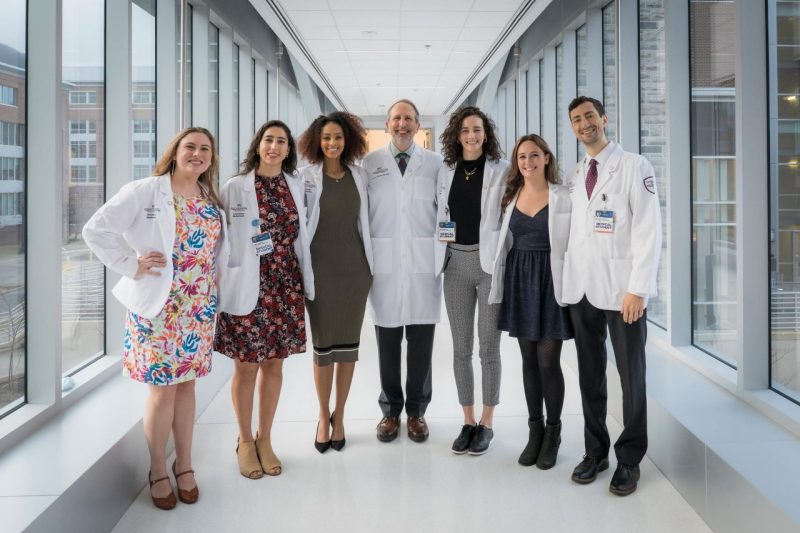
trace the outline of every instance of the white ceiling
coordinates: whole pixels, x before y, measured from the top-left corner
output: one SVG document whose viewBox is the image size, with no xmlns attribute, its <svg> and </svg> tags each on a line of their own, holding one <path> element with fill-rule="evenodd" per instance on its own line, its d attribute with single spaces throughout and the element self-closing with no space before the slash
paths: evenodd
<svg viewBox="0 0 800 533">
<path fill-rule="evenodd" d="M 349 111 L 359 115 L 384 115 L 387 106 L 399 98 L 408 98 L 414 101 L 423 115 L 438 115 L 444 113 L 448 105 L 465 83 L 524 1 L 520 0 L 278 0 L 294 28 Z"/>
</svg>

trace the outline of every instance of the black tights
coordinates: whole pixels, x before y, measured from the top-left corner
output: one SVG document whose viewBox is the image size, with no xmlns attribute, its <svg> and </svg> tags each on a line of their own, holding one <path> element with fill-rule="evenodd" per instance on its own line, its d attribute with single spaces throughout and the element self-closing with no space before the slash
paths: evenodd
<svg viewBox="0 0 800 533">
<path fill-rule="evenodd" d="M 565 391 L 564 379 L 560 364 L 560 355 L 563 341 L 556 339 L 542 339 L 535 341 L 524 338 L 518 338 L 523 364 L 523 381 L 530 420 L 539 420 L 543 417 L 542 404 L 543 400 L 546 407 L 548 424 L 559 424 L 564 401 Z"/>
</svg>

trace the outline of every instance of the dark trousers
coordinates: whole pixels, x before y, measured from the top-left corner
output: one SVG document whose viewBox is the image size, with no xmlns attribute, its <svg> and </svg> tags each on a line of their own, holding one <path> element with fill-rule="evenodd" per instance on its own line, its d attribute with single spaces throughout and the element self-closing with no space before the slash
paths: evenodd
<svg viewBox="0 0 800 533">
<path fill-rule="evenodd" d="M 435 324 L 411 325 L 389 328 L 376 326 L 376 334 L 378 350 L 381 385 L 382 390 L 379 399 L 379 403 L 384 415 L 397 417 L 402 413 L 404 406 L 407 416 L 423 417 L 432 397 L 431 364 Z M 404 331 L 407 344 L 407 372 L 405 392 L 405 400 L 401 380 L 401 347 Z"/>
<path fill-rule="evenodd" d="M 623 430 L 614 447 L 618 462 L 630 465 L 639 465 L 647 450 L 647 415 L 645 373 L 646 313 L 632 325 L 624 323 L 621 312 L 595 308 L 585 296 L 578 304 L 568 305 L 574 328 L 579 374 L 579 381 L 585 425 L 585 452 L 596 457 L 605 457 L 609 454 L 610 440 L 606 424 L 607 406 L 607 383 L 606 376 L 607 356 L 605 343 L 608 330 L 610 334 L 623 391 Z"/>
</svg>

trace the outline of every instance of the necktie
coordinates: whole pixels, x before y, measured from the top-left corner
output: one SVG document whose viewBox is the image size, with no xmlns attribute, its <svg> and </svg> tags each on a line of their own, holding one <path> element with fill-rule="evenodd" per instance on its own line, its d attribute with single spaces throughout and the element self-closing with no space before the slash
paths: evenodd
<svg viewBox="0 0 800 533">
<path fill-rule="evenodd" d="M 407 167 L 407 162 L 408 154 L 401 152 L 396 157 L 397 162 L 399 169 L 403 175 Z"/>
<path fill-rule="evenodd" d="M 587 194 L 587 198 L 591 198 L 592 193 L 595 186 L 597 182 L 598 175 L 597 168 L 597 162 L 595 159 L 591 159 L 589 163 L 589 168 L 587 173 L 585 182 Z"/>
</svg>

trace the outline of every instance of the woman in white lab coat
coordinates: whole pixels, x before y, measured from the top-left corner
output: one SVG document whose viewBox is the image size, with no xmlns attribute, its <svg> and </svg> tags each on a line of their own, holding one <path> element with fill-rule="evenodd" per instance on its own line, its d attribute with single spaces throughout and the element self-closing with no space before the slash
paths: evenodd
<svg viewBox="0 0 800 533">
<path fill-rule="evenodd" d="M 501 377 L 500 334 L 497 328 L 499 305 L 489 303 L 488 298 L 491 282 L 492 262 L 495 255 L 500 225 L 500 202 L 505 190 L 505 176 L 510 164 L 502 156 L 493 121 L 477 107 L 465 106 L 453 113 L 441 137 L 443 161 L 438 177 L 437 221 L 449 230 L 446 234 L 440 231 L 437 247 L 436 264 L 444 273 L 444 297 L 452 334 L 454 351 L 454 371 L 459 401 L 463 409 L 464 425 L 451 447 L 452 453 L 478 455 L 487 452 L 493 439 L 493 413 L 498 402 Z M 478 310 L 478 330 L 482 385 L 482 413 L 478 420 L 475 416 L 472 360 L 476 305 Z"/>
<path fill-rule="evenodd" d="M 258 479 L 264 474 L 275 476 L 281 473 L 281 463 L 271 446 L 271 429 L 281 389 L 283 360 L 288 356 L 306 352 L 305 312 L 304 297 L 313 299 L 313 276 L 311 272 L 302 181 L 295 169 L 297 158 L 295 143 L 288 126 L 281 121 L 273 120 L 264 124 L 253 138 L 242 166 L 242 172 L 224 184 L 221 194 L 223 204 L 230 212 L 231 253 L 238 266 L 224 271 L 224 289 L 221 294 L 219 323 L 215 340 L 215 349 L 233 359 L 235 367 L 232 383 L 232 399 L 239 427 L 237 457 L 240 473 L 251 479 Z M 251 426 L 254 394 L 259 374 L 258 429 L 254 436 Z"/>
<path fill-rule="evenodd" d="M 568 312 L 561 299 L 561 283 L 565 249 L 568 245 L 571 207 L 568 190 L 559 184 L 556 160 L 545 140 L 531 133 L 517 140 L 512 156 L 506 191 L 502 201 L 504 213 L 495 263 L 490 302 L 502 302 L 498 327 L 517 339 L 521 350 L 523 365 L 523 381 L 529 416 L 529 440 L 518 460 L 524 466 L 536 465 L 540 469 L 551 469 L 555 464 L 560 443 L 561 419 L 564 397 L 564 380 L 560 365 L 560 354 L 563 341 L 574 337 Z M 546 408 L 546 425 L 542 406 L 543 402 Z"/>
<path fill-rule="evenodd" d="M 360 119 L 354 115 L 343 112 L 335 112 L 325 116 L 319 116 L 298 139 L 300 154 L 312 164 L 302 169 L 308 213 L 308 229 L 314 280 L 315 300 L 306 302 L 314 348 L 314 378 L 319 404 L 319 419 L 314 447 L 323 454 L 329 447 L 341 452 L 345 444 L 344 420 L 346 403 L 359 353 L 360 338 L 367 298 L 372 281 L 366 176 L 362 168 L 353 164 L 367 152 L 366 133 Z M 331 412 L 330 401 L 335 375 L 336 387 L 335 410 Z"/>
<path fill-rule="evenodd" d="M 149 394 L 146 402 L 143 424 L 150 455 L 150 489 L 153 502 L 158 508 L 171 509 L 177 504 L 167 473 L 165 451 L 170 432 L 174 435 L 176 459 L 172 466 L 178 488 L 178 498 L 185 503 L 196 503 L 199 493 L 191 465 L 191 449 L 195 409 L 194 379 L 210 372 L 217 303 L 217 273 L 227 260 L 225 241 L 225 219 L 215 187 L 218 166 L 213 135 L 205 128 L 187 128 L 170 141 L 151 177 L 128 183 L 92 216 L 83 229 L 84 241 L 107 267 L 123 276 L 112 292 L 128 308 L 123 355 L 123 373 L 138 381 L 148 384 Z M 124 240 L 136 255 L 132 255 L 119 242 Z"/>
</svg>

